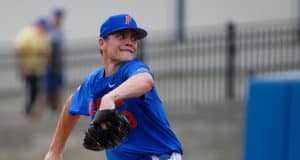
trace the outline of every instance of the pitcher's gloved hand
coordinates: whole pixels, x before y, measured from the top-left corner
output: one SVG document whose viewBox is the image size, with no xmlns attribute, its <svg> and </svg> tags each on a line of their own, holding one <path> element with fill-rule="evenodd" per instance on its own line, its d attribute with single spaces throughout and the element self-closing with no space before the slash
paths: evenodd
<svg viewBox="0 0 300 160">
<path fill-rule="evenodd" d="M 126 117 L 122 115 L 119 111 L 118 111 L 114 109 L 112 110 L 98 110 L 95 115 L 94 119 L 89 125 L 85 133 L 85 136 L 83 142 L 83 146 L 87 149 L 95 151 L 100 151 L 106 149 L 110 149 L 114 148 L 119 145 L 125 136 L 129 133 L 130 129 L 130 124 Z"/>
</svg>

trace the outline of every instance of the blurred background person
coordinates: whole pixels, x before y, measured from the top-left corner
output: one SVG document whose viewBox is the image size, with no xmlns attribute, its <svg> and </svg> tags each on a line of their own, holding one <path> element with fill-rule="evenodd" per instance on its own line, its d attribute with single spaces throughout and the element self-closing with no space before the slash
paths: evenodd
<svg viewBox="0 0 300 160">
<path fill-rule="evenodd" d="M 47 67 L 46 71 L 43 77 L 43 91 L 41 97 L 41 107 L 45 107 L 50 104 L 50 108 L 54 111 L 56 111 L 60 109 L 63 97 L 62 90 L 62 89 L 64 85 L 64 69 L 63 71 L 64 66 L 63 62 L 64 52 L 64 39 L 63 32 L 61 27 L 63 22 L 65 13 L 63 8 L 55 8 L 52 13 L 50 21 L 49 34 L 51 46 L 50 62 Z"/>
<path fill-rule="evenodd" d="M 17 69 L 21 79 L 25 82 L 26 90 L 25 116 L 28 118 L 33 116 L 33 107 L 35 104 L 40 88 L 40 82 L 43 72 L 44 74 L 45 67 L 48 62 L 51 49 L 49 40 L 47 36 L 48 22 L 46 18 L 40 16 L 32 26 L 27 27 L 20 32 L 17 37 L 16 44 L 16 55 Z"/>
</svg>

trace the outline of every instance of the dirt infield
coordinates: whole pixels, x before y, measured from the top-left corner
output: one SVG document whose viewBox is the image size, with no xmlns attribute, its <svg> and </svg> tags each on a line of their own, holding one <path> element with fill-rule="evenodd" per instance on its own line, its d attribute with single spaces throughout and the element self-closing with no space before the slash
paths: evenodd
<svg viewBox="0 0 300 160">
<path fill-rule="evenodd" d="M 237 160 L 241 159 L 242 146 L 243 112 L 243 108 L 241 103 L 223 103 L 211 105 L 199 105 L 196 107 L 183 108 L 174 106 L 174 108 L 167 108 L 170 120 L 174 130 L 183 144 L 184 151 L 184 155 L 183 159 L 188 160 Z M 1 129 L 0 136 L 0 160 L 7 160 L 42 159 L 47 150 L 55 127 L 58 115 L 50 112 L 50 110 L 45 110 L 44 114 L 39 119 L 32 121 L 26 121 L 21 114 L 23 100 L 22 97 L 10 98 L 1 99 L 0 104 L 0 125 Z M 88 118 L 82 118 L 79 124 L 75 129 L 67 143 L 64 153 L 64 159 L 80 160 L 85 159 L 105 159 L 102 152 L 94 152 L 85 150 L 81 145 L 83 136 L 83 131 L 88 123 Z"/>
</svg>

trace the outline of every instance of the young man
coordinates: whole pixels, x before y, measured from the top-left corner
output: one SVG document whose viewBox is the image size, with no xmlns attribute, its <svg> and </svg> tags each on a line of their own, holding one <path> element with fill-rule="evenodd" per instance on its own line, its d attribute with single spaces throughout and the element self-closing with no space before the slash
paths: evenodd
<svg viewBox="0 0 300 160">
<path fill-rule="evenodd" d="M 113 149 L 105 151 L 108 160 L 181 160 L 182 151 L 181 144 L 171 129 L 164 108 L 155 88 L 153 76 L 148 66 L 136 58 L 137 54 L 137 50 L 138 40 L 145 38 L 147 34 L 145 30 L 138 27 L 134 19 L 130 16 L 126 14 L 112 15 L 101 25 L 99 39 L 98 43 L 104 66 L 89 75 L 67 101 L 61 115 L 57 126 L 56 131 L 45 160 L 61 160 L 63 148 L 68 137 L 72 129 L 78 121 L 80 115 L 85 115 L 93 118 L 97 110 L 103 110 L 116 109 L 126 116 L 131 125 L 131 130 L 119 146 Z"/>
</svg>

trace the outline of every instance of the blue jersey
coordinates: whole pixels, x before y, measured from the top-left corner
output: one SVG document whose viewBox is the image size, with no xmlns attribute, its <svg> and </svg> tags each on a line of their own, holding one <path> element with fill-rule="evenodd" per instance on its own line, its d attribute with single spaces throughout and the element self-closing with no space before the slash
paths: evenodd
<svg viewBox="0 0 300 160">
<path fill-rule="evenodd" d="M 160 155 L 173 152 L 182 153 L 181 145 L 171 128 L 167 118 L 165 110 L 154 86 L 150 91 L 139 97 L 120 100 L 115 102 L 117 111 L 118 110 L 127 117 L 131 124 L 132 129 L 127 136 L 117 148 L 110 150 L 106 150 L 106 153 L 109 160 L 136 160 L 151 155 Z M 75 115 L 79 114 L 89 116 L 93 119 L 94 113 L 98 110 L 101 103 L 101 99 L 104 95 L 117 87 L 122 83 L 132 76 L 140 73 L 147 72 L 151 74 L 149 67 L 139 60 L 137 59 L 136 59 L 123 63 L 115 74 L 105 77 L 104 68 L 99 69 L 88 76 L 81 85 L 74 93 L 72 97 L 69 109 L 69 113 Z"/>
</svg>

